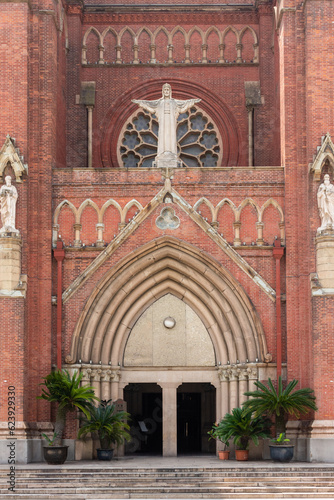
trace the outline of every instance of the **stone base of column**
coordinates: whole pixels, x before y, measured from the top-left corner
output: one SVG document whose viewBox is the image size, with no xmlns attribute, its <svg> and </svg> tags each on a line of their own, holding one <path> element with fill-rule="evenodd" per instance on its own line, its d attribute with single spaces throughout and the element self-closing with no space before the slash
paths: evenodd
<svg viewBox="0 0 334 500">
<path fill-rule="evenodd" d="M 334 230 L 331 230 L 320 231 L 315 240 L 316 244 L 316 265 L 318 278 L 321 284 L 322 288 L 334 288 Z"/>
<path fill-rule="evenodd" d="M 21 253 L 22 241 L 19 233 L 9 232 L 0 234 L 0 290 L 12 291 L 16 289 L 19 283 L 21 272 Z"/>
</svg>

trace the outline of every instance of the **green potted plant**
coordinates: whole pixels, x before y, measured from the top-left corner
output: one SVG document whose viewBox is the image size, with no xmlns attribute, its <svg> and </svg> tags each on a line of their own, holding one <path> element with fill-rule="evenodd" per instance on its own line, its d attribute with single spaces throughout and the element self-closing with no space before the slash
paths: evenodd
<svg viewBox="0 0 334 500">
<path fill-rule="evenodd" d="M 271 423 L 269 419 L 259 416 L 255 418 L 249 413 L 245 413 L 241 408 L 234 408 L 231 414 L 226 414 L 220 423 L 220 430 L 226 441 L 232 438 L 236 448 L 235 452 L 237 460 L 248 460 L 249 451 L 248 449 L 250 441 L 253 441 L 256 446 L 259 444 L 259 438 L 267 438 L 270 434 L 270 427 Z"/>
<path fill-rule="evenodd" d="M 122 411 L 117 411 L 116 405 L 112 403 L 112 399 L 107 401 L 101 401 L 98 406 L 91 405 L 89 411 L 89 419 L 86 415 L 81 418 L 82 422 L 82 426 L 79 431 L 78 438 L 80 438 L 90 433 L 97 432 L 100 443 L 100 448 L 97 449 L 97 455 L 99 460 L 111 460 L 113 453 L 112 445 L 120 445 L 126 440 L 130 440 L 130 427 L 127 422 L 130 417 L 129 413 Z"/>
<path fill-rule="evenodd" d="M 300 414 L 306 414 L 310 410 L 316 411 L 317 407 L 315 403 L 316 398 L 313 394 L 313 390 L 309 388 L 298 389 L 294 391 L 294 389 L 299 382 L 295 379 L 288 383 L 284 390 L 281 377 L 279 377 L 277 391 L 270 377 L 267 386 L 261 382 L 254 382 L 258 390 L 245 392 L 246 395 L 252 398 L 243 403 L 243 407 L 247 414 L 252 414 L 256 417 L 261 415 L 265 415 L 269 417 L 274 417 L 275 423 L 275 435 L 279 437 L 282 434 L 286 435 L 286 424 L 290 415 L 299 418 Z M 282 444 L 275 444 L 270 448 L 270 454 L 274 446 L 280 446 L 282 454 Z"/>
<path fill-rule="evenodd" d="M 229 447 L 229 442 L 224 433 L 224 428 L 221 420 L 221 422 L 213 424 L 212 428 L 209 432 L 208 430 L 209 437 L 210 435 L 209 440 L 211 439 L 215 439 L 216 441 L 220 441 L 224 446 L 223 450 L 219 450 L 218 453 L 220 459 L 224 460 L 228 460 L 230 451 L 225 448 Z"/>
<path fill-rule="evenodd" d="M 64 463 L 67 457 L 68 446 L 62 445 L 62 439 L 66 423 L 66 419 L 67 413 L 80 409 L 89 419 L 89 413 L 88 409 L 91 401 L 98 399 L 95 395 L 92 386 L 79 386 L 83 375 L 76 372 L 71 376 L 67 370 L 58 370 L 52 372 L 44 378 L 42 394 L 36 398 L 43 399 L 51 403 L 57 403 L 57 409 L 55 426 L 53 438 L 48 438 L 44 435 L 49 443 L 49 446 L 44 446 L 44 457 L 48 464 L 60 464 Z"/>
</svg>

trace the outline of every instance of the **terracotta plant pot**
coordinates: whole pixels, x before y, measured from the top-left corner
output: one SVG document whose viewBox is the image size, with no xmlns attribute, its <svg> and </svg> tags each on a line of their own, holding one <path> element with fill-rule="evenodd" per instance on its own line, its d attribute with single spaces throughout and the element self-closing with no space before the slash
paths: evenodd
<svg viewBox="0 0 334 500">
<path fill-rule="evenodd" d="M 58 465 L 62 464 L 66 461 L 68 449 L 68 446 L 43 446 L 44 454 L 44 458 L 47 463 L 51 465 Z"/>
<path fill-rule="evenodd" d="M 241 461 L 247 461 L 249 457 L 249 450 L 235 450 L 236 460 Z"/>
<path fill-rule="evenodd" d="M 229 459 L 229 455 L 230 451 L 226 450 L 222 451 L 220 451 L 218 452 L 219 456 L 219 459 L 223 460 L 227 460 Z"/>
</svg>

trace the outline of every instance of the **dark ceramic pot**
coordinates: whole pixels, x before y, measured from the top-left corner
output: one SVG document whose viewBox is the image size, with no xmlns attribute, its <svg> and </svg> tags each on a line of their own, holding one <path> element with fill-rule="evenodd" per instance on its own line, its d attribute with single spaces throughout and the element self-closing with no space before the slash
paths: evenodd
<svg viewBox="0 0 334 500">
<path fill-rule="evenodd" d="M 44 458 L 47 463 L 53 465 L 58 465 L 62 464 L 66 461 L 67 457 L 68 450 L 68 446 L 64 446 L 62 445 L 60 446 L 43 446 L 44 454 Z"/>
<path fill-rule="evenodd" d="M 111 449 L 97 449 L 97 456 L 98 460 L 110 461 L 112 459 L 113 455 L 113 450 Z"/>
<path fill-rule="evenodd" d="M 294 445 L 269 445 L 270 451 L 270 458 L 276 462 L 289 462 L 292 460 L 294 452 Z"/>
</svg>

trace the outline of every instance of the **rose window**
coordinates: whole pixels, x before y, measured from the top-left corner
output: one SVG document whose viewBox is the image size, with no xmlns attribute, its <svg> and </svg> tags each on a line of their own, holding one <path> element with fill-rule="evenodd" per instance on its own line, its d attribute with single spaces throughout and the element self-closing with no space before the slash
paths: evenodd
<svg viewBox="0 0 334 500">
<path fill-rule="evenodd" d="M 195 106 L 178 117 L 177 131 L 178 153 L 185 167 L 215 167 L 221 165 L 222 151 L 222 144 L 218 130 L 211 118 L 202 110 Z M 124 126 L 120 135 L 118 146 L 118 157 L 119 165 L 126 168 L 141 167 L 151 167 L 157 152 L 159 125 L 156 116 L 148 113 L 142 109 L 138 109 Z"/>
</svg>

